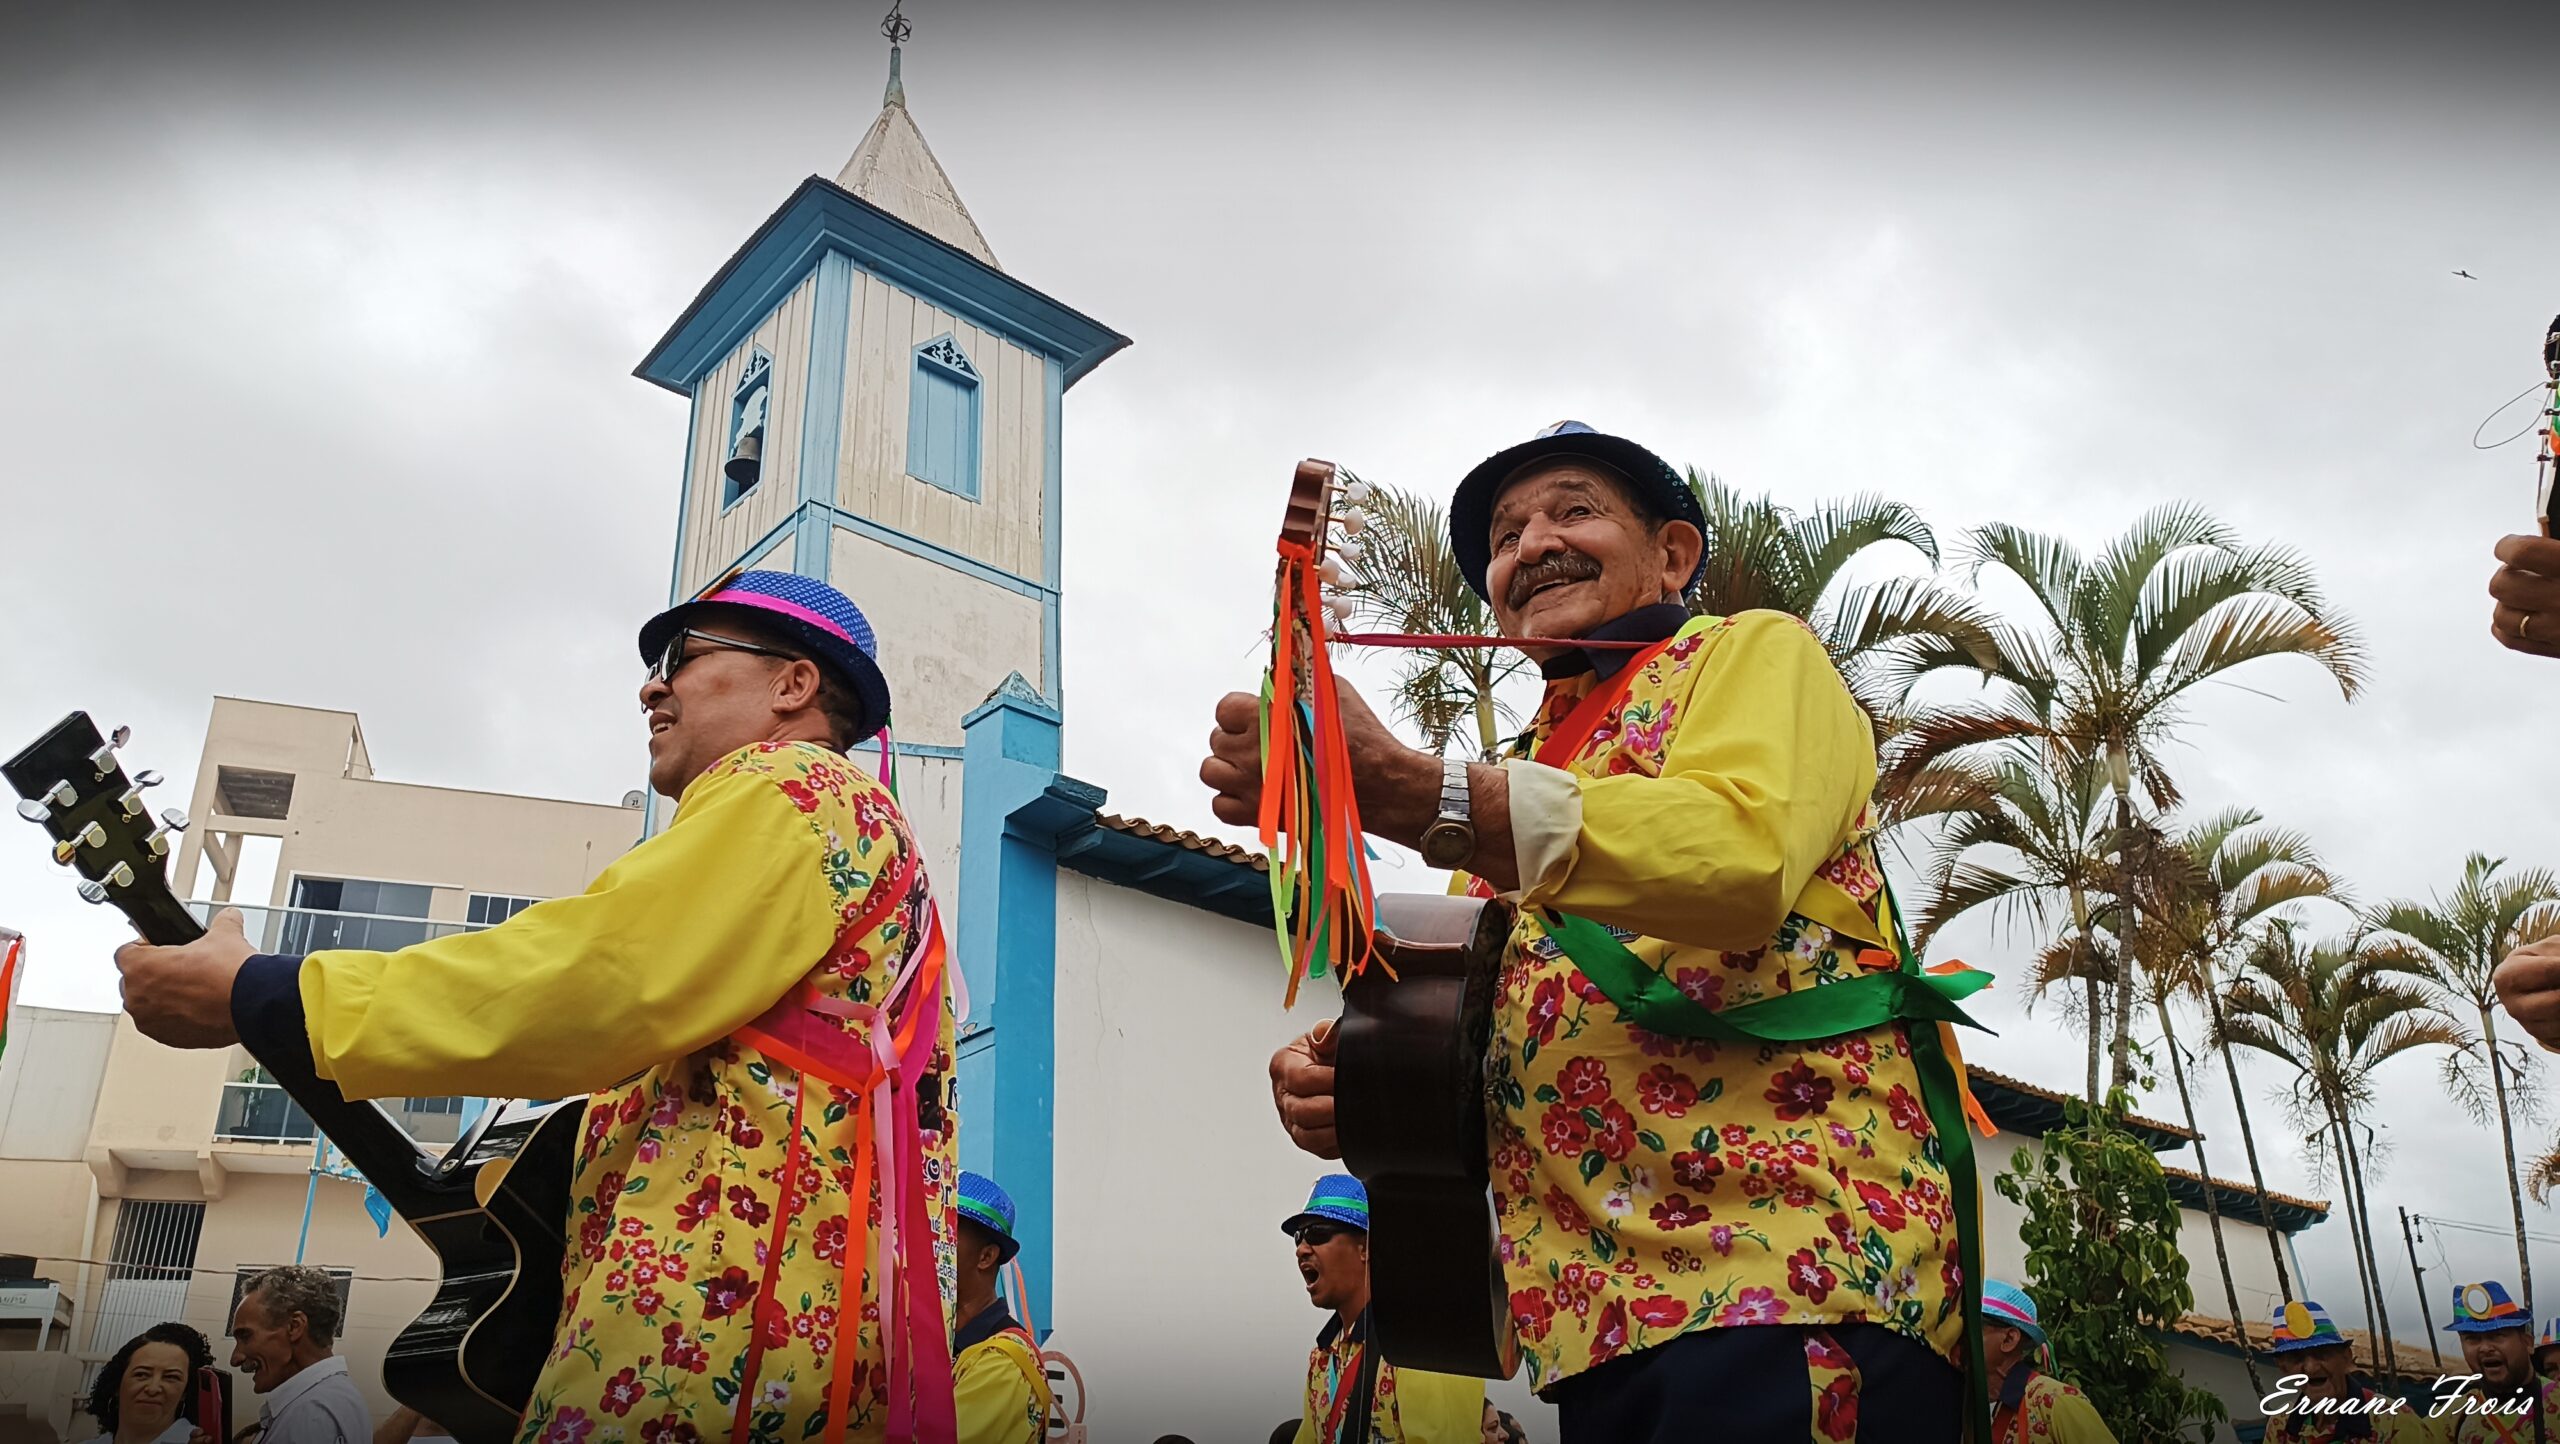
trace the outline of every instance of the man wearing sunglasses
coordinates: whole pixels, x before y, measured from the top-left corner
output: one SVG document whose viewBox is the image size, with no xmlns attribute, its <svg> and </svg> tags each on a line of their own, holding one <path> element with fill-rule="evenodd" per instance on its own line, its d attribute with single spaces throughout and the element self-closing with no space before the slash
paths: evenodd
<svg viewBox="0 0 2560 1444">
<path fill-rule="evenodd" d="M 1311 1303 L 1332 1313 L 1310 1354 L 1298 1444 L 1478 1444 L 1485 1400 L 1481 1380 L 1399 1369 L 1387 1363 L 1368 1344 L 1368 1206 L 1364 1186 L 1349 1174 L 1331 1174 L 1318 1179 L 1305 1208 L 1281 1226 L 1295 1242 L 1296 1260 Z"/>
<path fill-rule="evenodd" d="M 745 572 L 648 622 L 639 635 L 652 787 L 677 803 L 669 826 L 610 865 L 582 895 L 537 904 L 500 925 L 399 950 L 254 957 L 234 911 L 191 946 L 120 950 L 126 1004 L 143 1033 L 177 1047 L 243 1044 L 277 1075 L 307 1088 L 326 1078 L 347 1096 L 589 1097 L 573 1181 L 565 1305 L 520 1437 L 579 1439 L 598 1429 L 649 1438 L 830 1438 L 829 1395 L 840 1390 L 850 1439 L 882 1440 L 893 1417 L 950 1417 L 950 1340 L 935 1277 L 950 1267 L 955 1169 L 942 1083 L 950 1067 L 951 1018 L 929 898 L 906 822 L 889 792 L 845 755 L 888 724 L 891 702 L 868 621 L 832 586 L 788 573 Z M 868 1178 L 908 1204 L 878 1225 L 900 1263 L 898 1298 L 877 1298 Z M 875 1036 L 887 1035 L 914 1108 L 875 1108 Z M 897 1373 L 883 1368 L 885 1333 L 896 1333 Z"/>
</svg>

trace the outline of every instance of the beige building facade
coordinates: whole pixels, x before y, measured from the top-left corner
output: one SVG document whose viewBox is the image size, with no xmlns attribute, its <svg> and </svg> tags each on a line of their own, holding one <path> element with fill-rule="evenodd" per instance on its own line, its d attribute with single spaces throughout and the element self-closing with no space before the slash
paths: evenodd
<svg viewBox="0 0 2560 1444">
<path fill-rule="evenodd" d="M 135 1332 L 164 1320 L 181 1320 L 219 1340 L 243 1276 L 299 1258 L 343 1273 L 348 1314 L 339 1351 L 379 1413 L 385 1411 L 378 1364 L 388 1342 L 432 1295 L 436 1259 L 404 1226 L 376 1227 L 362 1184 L 314 1173 L 316 1130 L 243 1050 L 177 1051 L 143 1038 L 122 1015 L 28 1008 L 13 1012 L 0 1086 L 0 1254 L 29 1256 L 67 1310 L 67 1326 L 42 1330 L 0 1313 L 0 1419 L 19 1414 L 34 1439 L 84 1437 L 72 1403 L 93 1367 Z M 377 776 L 356 714 L 231 698 L 215 698 L 173 885 L 202 912 L 237 905 L 260 948 L 293 953 L 340 947 L 388 949 L 500 921 L 535 900 L 579 892 L 642 835 L 638 798 L 601 805 L 402 783 Z M 424 1148 L 450 1144 L 481 1100 L 409 1099 L 388 1105 Z M 272 881 L 262 897 L 241 892 L 262 865 L 272 853 Z M 255 1399 L 238 1380 L 236 1419 L 254 1419 Z M 0 1287 L 0 1309 L 21 1291 Z"/>
</svg>

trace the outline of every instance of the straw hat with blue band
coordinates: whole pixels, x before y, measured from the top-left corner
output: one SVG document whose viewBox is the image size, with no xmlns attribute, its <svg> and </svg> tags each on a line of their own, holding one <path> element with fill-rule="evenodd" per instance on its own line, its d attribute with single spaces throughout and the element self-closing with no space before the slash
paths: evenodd
<svg viewBox="0 0 2560 1444">
<path fill-rule="evenodd" d="M 2483 1333 L 2514 1329 L 2531 1329 L 2531 1316 L 2514 1301 L 2502 1284 L 2493 1280 L 2456 1285 L 2453 1290 L 2454 1319 L 2444 1330 L 2459 1333 Z"/>
<path fill-rule="evenodd" d="M 877 643 L 868 621 L 848 597 L 825 582 L 787 572 L 743 571 L 722 580 L 703 596 L 663 611 L 644 625 L 638 637 L 643 662 L 656 662 L 679 630 L 728 615 L 746 618 L 795 642 L 814 661 L 836 673 L 851 689 L 863 715 L 860 735 L 844 739 L 848 748 L 878 733 L 890 720 L 890 690 L 877 661 Z"/>
<path fill-rule="evenodd" d="M 2265 1352 L 2272 1356 L 2321 1348 L 2346 1346 L 2347 1341 L 2328 1312 L 2317 1301 L 2302 1300 L 2288 1302 L 2275 1311 L 2271 1326 L 2272 1341 Z"/>
<path fill-rule="evenodd" d="M 1339 1223 L 1366 1232 L 1369 1227 L 1369 1209 L 1365 1188 L 1356 1177 L 1346 1174 L 1331 1174 L 1321 1177 L 1314 1186 L 1305 1208 L 1285 1221 L 1281 1226 L 1283 1233 L 1294 1238 L 1307 1223 L 1323 1220 Z"/>
<path fill-rule="evenodd" d="M 1680 474 L 1654 452 L 1631 440 L 1602 433 L 1580 421 L 1566 420 L 1548 426 L 1531 439 L 1499 451 L 1472 469 L 1459 483 L 1450 503 L 1449 520 L 1452 550 L 1467 583 L 1481 597 L 1487 597 L 1486 571 L 1491 557 L 1490 526 L 1495 502 L 1505 483 L 1530 463 L 1568 458 L 1596 462 L 1632 486 L 1655 516 L 1685 521 L 1705 532 L 1706 520 L 1697 497 Z M 1694 586 L 1707 565 L 1703 555 L 1684 588 Z"/>
<path fill-rule="evenodd" d="M 986 1229 L 997 1238 L 1000 1245 L 999 1265 L 1010 1262 L 1019 1250 L 1020 1244 L 1014 1236 L 1016 1209 L 1008 1194 L 990 1178 L 962 1169 L 957 1180 L 957 1208 L 960 1215 Z"/>
</svg>

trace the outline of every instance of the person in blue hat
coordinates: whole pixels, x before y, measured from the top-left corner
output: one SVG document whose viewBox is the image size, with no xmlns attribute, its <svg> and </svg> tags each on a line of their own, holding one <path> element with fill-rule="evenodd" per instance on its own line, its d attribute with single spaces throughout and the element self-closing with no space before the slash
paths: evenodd
<svg viewBox="0 0 2560 1444">
<path fill-rule="evenodd" d="M 2336 1444 L 2340 1441 L 2371 1440 L 2379 1444 L 2437 1444 L 2440 1431 L 2424 1410 L 2382 1394 L 2358 1379 L 2352 1346 L 2324 1307 L 2313 1300 L 2289 1301 L 2274 1310 L 2266 1356 L 2277 1369 L 2276 1388 L 2262 1403 L 2268 1422 L 2267 1438 L 2289 1444 Z"/>
<path fill-rule="evenodd" d="M 1294 1241 L 1296 1260 L 1311 1304 L 1331 1312 L 1308 1359 L 1303 1411 L 1294 1444 L 1480 1444 L 1485 1410 L 1482 1380 L 1397 1368 L 1368 1346 L 1368 1201 L 1364 1186 L 1349 1174 L 1330 1174 L 1316 1180 L 1305 1207 L 1282 1223 L 1283 1232 Z"/>
<path fill-rule="evenodd" d="M 954 1335 L 954 1386 L 960 1444 L 1037 1444 L 1045 1437 L 1052 1398 L 1038 1343 L 1026 1325 L 1016 1320 L 999 1292 L 1002 1273 L 1021 1247 L 1014 1236 L 1016 1209 L 1009 1195 L 992 1179 L 964 1169 L 957 1182 L 958 1281 L 953 1316 L 959 1323 Z"/>
<path fill-rule="evenodd" d="M 536 904 L 495 927 L 436 938 L 393 953 L 333 949 L 303 957 L 254 955 L 233 912 L 194 945 L 121 952 L 127 999 L 143 1032 L 181 1047 L 242 1043 L 288 1086 L 361 1098 L 456 1095 L 587 1099 L 567 1218 L 571 1344 L 543 1353 L 526 1436 L 623 1429 L 633 1437 L 813 1437 L 840 1369 L 849 1381 L 850 1438 L 880 1440 L 893 1378 L 921 1419 L 950 1409 L 949 1331 L 933 1281 L 952 1226 L 952 1123 L 940 1106 L 953 1033 L 938 930 L 909 828 L 890 792 L 847 755 L 891 720 L 873 631 L 853 601 L 822 580 L 749 570 L 651 619 L 638 634 L 651 785 L 676 803 L 668 825 L 607 865 L 582 893 Z M 888 1139 L 857 1128 L 880 1081 L 871 1031 L 913 1040 L 892 1065 L 917 1107 L 889 1111 Z M 871 1236 L 869 1199 L 850 1190 L 898 1158 L 909 1162 L 896 1196 L 912 1202 Z M 869 1297 L 875 1243 L 900 1255 L 898 1297 Z M 802 1107 L 840 1089 L 857 1097 L 851 1107 Z"/>
<path fill-rule="evenodd" d="M 1487 1095 L 1503 1284 L 1530 1385 L 1557 1405 L 1565 1444 L 1693 1439 L 1704 1419 L 1729 1440 L 1803 1439 L 1806 1401 L 1820 1393 L 1834 1417 L 1891 1418 L 1901 1444 L 1954 1444 L 1964 1427 L 1967 1300 L 1958 1237 L 1971 1170 L 1946 1161 L 1963 1137 L 1961 1086 L 1948 1059 L 1949 982 L 1890 983 L 1903 965 L 1874 847 L 1875 732 L 1821 643 L 1799 619 L 1773 610 L 1693 616 L 1688 598 L 1708 565 L 1705 510 L 1692 483 L 1649 447 L 1580 422 L 1561 422 L 1486 458 L 1461 479 L 1450 502 L 1448 543 L 1462 581 L 1485 602 L 1502 637 L 1537 662 L 1548 689 L 1527 730 L 1498 761 L 1448 760 L 1404 743 L 1346 686 L 1338 710 L 1364 829 L 1461 874 L 1467 892 L 1519 903 L 1498 977 Z M 1270 1062 L 1278 1113 L 1299 1147 L 1334 1158 L 1333 1038 L 1321 1028 L 1286 1045 Z M 1256 822 L 1263 783 L 1258 694 L 1224 697 L 1201 775 L 1222 821 Z M 1782 1021 L 1760 1005 L 1825 1000 Z M 1778 1041 L 1738 1047 L 1720 1029 Z"/>
<path fill-rule="evenodd" d="M 2002 1280 L 1987 1280 L 1983 1287 L 1986 1362 L 1994 1407 L 1991 1444 L 2116 1444 L 2114 1437 L 2085 1395 L 2074 1386 L 2043 1371 L 2048 1341 L 2032 1297 L 2023 1289 Z"/>
<path fill-rule="evenodd" d="M 2472 1376 L 2459 1402 L 2438 1418 L 2451 1426 L 2449 1444 L 2541 1444 L 2560 1439 L 2560 1393 L 2536 1377 L 2531 1360 L 2533 1336 L 2531 1315 L 2499 1281 L 2487 1280 L 2453 1286 L 2453 1319 L 2444 1329 L 2458 1334 L 2465 1367 Z"/>
</svg>

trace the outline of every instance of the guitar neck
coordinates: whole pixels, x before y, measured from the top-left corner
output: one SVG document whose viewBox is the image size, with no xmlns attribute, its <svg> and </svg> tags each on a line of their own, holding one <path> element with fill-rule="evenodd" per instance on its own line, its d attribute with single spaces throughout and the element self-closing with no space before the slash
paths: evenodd
<svg viewBox="0 0 2560 1444">
<path fill-rule="evenodd" d="M 450 1208 L 428 1162 L 396 1120 L 375 1101 L 347 1101 L 332 1083 L 317 1076 L 307 1059 L 260 1059 L 276 1082 L 299 1104 L 334 1148 L 404 1216 L 418 1217 Z M 148 876 L 111 899 L 146 941 L 166 946 L 187 944 L 201 938 L 207 930 L 157 875 Z"/>
</svg>

